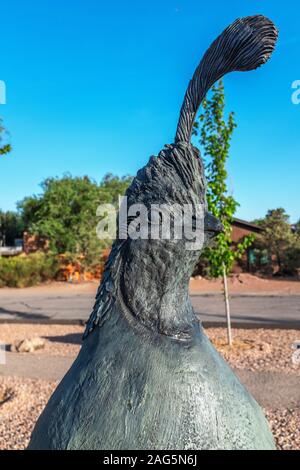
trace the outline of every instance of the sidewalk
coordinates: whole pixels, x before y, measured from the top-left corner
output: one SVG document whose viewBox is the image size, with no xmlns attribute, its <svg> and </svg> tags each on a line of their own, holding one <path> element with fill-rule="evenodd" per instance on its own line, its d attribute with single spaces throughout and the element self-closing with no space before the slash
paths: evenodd
<svg viewBox="0 0 300 470">
<path fill-rule="evenodd" d="M 271 372 L 240 370 L 235 370 L 235 373 L 261 406 L 265 408 L 287 408 L 300 407 L 300 376 L 287 374 L 279 372 Z M 13 376 L 36 379 L 43 379 L 49 381 L 60 381 L 70 367 L 76 357 L 71 357 L 39 355 L 30 355 L 7 352 L 7 365 L 0 365 L 0 376 Z"/>
</svg>

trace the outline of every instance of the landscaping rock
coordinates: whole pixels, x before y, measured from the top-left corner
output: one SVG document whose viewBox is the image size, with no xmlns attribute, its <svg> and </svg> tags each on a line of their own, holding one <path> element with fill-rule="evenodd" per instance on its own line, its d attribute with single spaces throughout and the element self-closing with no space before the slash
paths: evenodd
<svg viewBox="0 0 300 470">
<path fill-rule="evenodd" d="M 35 337 L 37 338 L 25 339 L 20 341 L 11 346 L 11 352 L 27 353 L 31 353 L 37 350 L 42 349 L 45 347 L 45 340 L 39 337 Z"/>
</svg>

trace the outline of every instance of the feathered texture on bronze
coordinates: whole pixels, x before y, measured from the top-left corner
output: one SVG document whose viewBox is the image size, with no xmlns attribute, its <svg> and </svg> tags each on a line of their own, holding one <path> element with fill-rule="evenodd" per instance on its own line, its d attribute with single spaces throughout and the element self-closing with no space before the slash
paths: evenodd
<svg viewBox="0 0 300 470">
<path fill-rule="evenodd" d="M 274 441 L 261 410 L 208 340 L 192 308 L 188 293 L 188 282 L 203 245 L 222 229 L 220 222 L 206 211 L 204 165 L 198 151 L 190 142 L 193 122 L 199 105 L 212 84 L 226 73 L 236 70 L 242 71 L 251 70 L 266 62 L 275 46 L 277 30 L 271 21 L 260 15 L 236 20 L 214 42 L 205 54 L 188 87 L 181 110 L 174 144 L 165 146 L 157 157 L 151 157 L 147 165 L 140 170 L 127 191 L 128 206 L 139 203 L 149 208 L 152 204 L 181 205 L 188 204 L 196 215 L 199 203 L 205 208 L 204 237 L 202 245 L 196 250 L 186 250 L 186 239 L 118 239 L 114 242 L 96 298 L 95 306 L 87 324 L 82 348 L 76 360 L 54 393 L 38 421 L 31 438 L 29 449 L 274 449 Z"/>
<path fill-rule="evenodd" d="M 238 19 L 224 30 L 222 34 L 215 40 L 205 54 L 194 74 L 192 79 L 189 84 L 180 113 L 179 121 L 175 138 L 175 142 L 181 141 L 186 142 L 190 142 L 193 123 L 198 109 L 207 92 L 213 84 L 227 73 L 235 71 L 248 71 L 253 70 L 264 64 L 270 57 L 274 49 L 278 35 L 278 31 L 272 22 L 267 18 L 261 15 L 257 15 Z"/>
</svg>

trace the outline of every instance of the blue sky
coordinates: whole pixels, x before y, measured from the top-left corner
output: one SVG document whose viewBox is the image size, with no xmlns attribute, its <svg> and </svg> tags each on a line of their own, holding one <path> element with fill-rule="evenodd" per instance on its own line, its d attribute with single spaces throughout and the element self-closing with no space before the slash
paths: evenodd
<svg viewBox="0 0 300 470">
<path fill-rule="evenodd" d="M 127 0 L 110 2 L 101 0 L 42 0 L 12 0 L 1 3 L 1 44 L 0 79 L 5 81 L 7 89 L 7 105 L 0 105 L 0 114 L 11 134 L 11 140 L 14 150 L 10 155 L 0 159 L 0 209 L 15 209 L 15 202 L 26 196 L 40 191 L 39 183 L 48 176 L 61 176 L 65 171 L 76 175 L 88 175 L 99 181 L 107 171 L 120 175 L 133 174 L 166 143 L 173 141 L 179 110 L 187 84 L 204 51 L 222 30 L 237 17 L 260 13 L 268 15 L 280 29 L 280 38 L 276 52 L 268 64 L 255 72 L 230 74 L 225 80 L 227 111 L 235 110 L 238 127 L 234 134 L 228 166 L 230 190 L 241 204 L 237 216 L 250 220 L 264 215 L 269 208 L 284 207 L 294 221 L 300 217 L 299 202 L 299 189 L 300 105 L 293 105 L 291 100 L 293 80 L 300 80 L 300 52 L 299 7 L 296 1 L 279 2 L 255 0 L 243 2 L 239 0 L 206 2 L 197 0 Z"/>
</svg>

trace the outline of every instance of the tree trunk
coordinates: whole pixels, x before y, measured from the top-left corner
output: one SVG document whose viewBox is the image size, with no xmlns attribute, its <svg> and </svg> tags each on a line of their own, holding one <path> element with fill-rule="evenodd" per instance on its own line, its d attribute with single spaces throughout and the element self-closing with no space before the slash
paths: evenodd
<svg viewBox="0 0 300 470">
<path fill-rule="evenodd" d="M 224 293 L 225 309 L 226 313 L 227 329 L 227 334 L 228 342 L 229 346 L 232 346 L 232 338 L 231 323 L 230 312 L 229 297 L 228 292 L 227 277 L 225 264 L 223 262 L 223 279 Z"/>
</svg>

